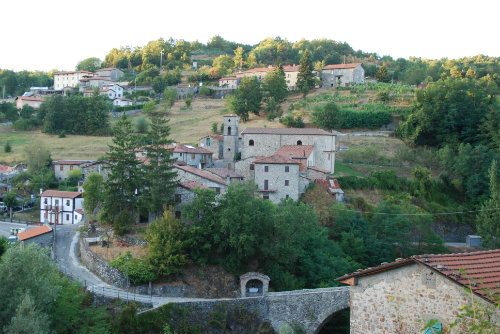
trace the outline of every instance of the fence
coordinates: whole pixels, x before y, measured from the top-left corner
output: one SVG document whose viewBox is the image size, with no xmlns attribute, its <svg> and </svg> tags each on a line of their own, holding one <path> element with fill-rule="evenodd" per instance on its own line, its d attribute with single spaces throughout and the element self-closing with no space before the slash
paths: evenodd
<svg viewBox="0 0 500 334">
<path fill-rule="evenodd" d="M 133 293 L 127 290 L 123 290 L 115 287 L 108 287 L 101 285 L 87 285 L 86 281 L 84 281 L 84 286 L 87 291 L 97 296 L 101 296 L 105 298 L 114 299 L 119 299 L 124 300 L 128 302 L 138 302 L 144 304 L 148 304 L 153 305 L 153 295 L 145 295 Z"/>
</svg>

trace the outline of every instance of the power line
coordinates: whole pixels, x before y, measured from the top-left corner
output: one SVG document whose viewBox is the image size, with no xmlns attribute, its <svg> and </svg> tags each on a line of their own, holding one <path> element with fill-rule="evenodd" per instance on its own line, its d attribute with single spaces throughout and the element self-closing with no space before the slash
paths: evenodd
<svg viewBox="0 0 500 334">
<path fill-rule="evenodd" d="M 500 209 L 500 208 L 492 208 L 494 209 L 473 210 L 461 211 L 451 212 L 429 213 L 394 213 L 372 212 L 367 212 L 355 210 L 345 209 L 338 209 L 341 211 L 357 212 L 361 214 L 385 215 L 400 216 L 424 216 L 445 215 L 452 215 L 459 214 L 472 213 L 476 213 L 486 211 L 499 211 Z"/>
</svg>

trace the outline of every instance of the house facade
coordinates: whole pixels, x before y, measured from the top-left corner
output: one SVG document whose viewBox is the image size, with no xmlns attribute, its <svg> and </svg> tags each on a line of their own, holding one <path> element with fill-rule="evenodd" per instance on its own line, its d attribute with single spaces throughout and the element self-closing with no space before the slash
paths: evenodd
<svg viewBox="0 0 500 334">
<path fill-rule="evenodd" d="M 275 153 L 274 155 L 256 160 L 253 163 L 254 175 L 254 182 L 258 185 L 258 190 L 263 199 L 269 199 L 275 203 L 279 202 L 282 198 L 289 199 L 298 200 L 300 196 L 299 190 L 300 188 L 299 183 L 300 177 L 299 173 L 300 163 L 298 162 Z"/>
<path fill-rule="evenodd" d="M 17 235 L 19 242 L 20 240 L 21 247 L 25 247 L 25 243 L 35 243 L 41 247 L 47 247 L 52 248 L 54 240 L 53 230 L 47 225 L 43 225 L 23 232 L 19 232 Z"/>
<path fill-rule="evenodd" d="M 223 158 L 223 147 L 224 137 L 220 135 L 209 135 L 199 139 L 198 144 L 199 147 L 206 149 L 212 152 L 212 160 L 224 159 Z"/>
<path fill-rule="evenodd" d="M 365 83 L 365 72 L 363 68 L 361 63 L 353 63 L 349 64 L 340 64 L 328 65 L 323 68 L 321 72 L 322 88 L 333 88 L 339 86 L 347 86 L 353 83 Z"/>
<path fill-rule="evenodd" d="M 421 329 L 432 319 L 436 320 L 444 332 L 453 334 L 463 332 L 461 326 L 451 328 L 450 325 L 456 320 L 462 305 L 471 303 L 473 299 L 492 311 L 492 321 L 500 327 L 500 309 L 494 307 L 498 302 L 495 296 L 500 296 L 500 250 L 451 254 L 436 254 L 415 256 L 348 274 L 336 279 L 351 286 L 350 334 L 383 333 L 424 333 Z M 470 287 L 471 291 L 466 291 L 465 287 Z"/>
<path fill-rule="evenodd" d="M 214 190 L 218 194 L 222 194 L 226 192 L 228 184 L 226 180 L 209 172 L 180 163 L 176 163 L 175 166 L 180 182 L 186 183 L 189 182 L 195 182 L 206 187 Z"/>
<path fill-rule="evenodd" d="M 124 73 L 121 69 L 117 68 L 104 68 L 96 70 L 96 75 L 100 77 L 104 77 L 109 79 L 110 80 L 115 82 L 119 80 L 124 74 Z"/>
<path fill-rule="evenodd" d="M 229 89 L 237 89 L 241 80 L 241 77 L 226 77 L 219 79 L 219 87 L 223 87 Z"/>
<path fill-rule="evenodd" d="M 81 215 L 75 215 L 75 210 L 83 210 L 83 200 L 82 193 L 78 192 L 74 192 L 53 190 L 47 190 L 40 194 L 40 221 L 46 223 L 54 224 L 56 222 L 59 224 L 78 224 L 81 220 Z"/>
<path fill-rule="evenodd" d="M 297 89 L 297 82 L 299 70 L 299 66 L 294 64 L 295 65 L 287 65 L 283 66 L 283 70 L 285 74 L 285 79 L 287 84 L 288 90 L 292 91 Z"/>
<path fill-rule="evenodd" d="M 182 208 L 183 206 L 191 204 L 194 199 L 196 195 L 193 190 L 198 188 L 201 189 L 207 189 L 209 188 L 198 182 L 194 181 L 190 181 L 188 182 L 179 182 L 176 188 L 174 196 L 174 201 L 175 203 L 173 212 L 174 211 L 176 218 L 181 218 L 182 214 Z"/>
<path fill-rule="evenodd" d="M 93 72 L 85 71 L 68 71 L 64 72 L 58 72 L 54 74 L 54 90 L 62 90 L 67 87 L 74 88 L 80 85 L 80 80 L 94 76 Z"/>
<path fill-rule="evenodd" d="M 16 106 L 18 109 L 22 109 L 24 105 L 28 105 L 32 107 L 36 110 L 39 109 L 40 105 L 42 104 L 44 100 L 40 97 L 30 96 L 19 96 L 18 98 L 17 96 Z"/>
<path fill-rule="evenodd" d="M 90 77 L 81 79 L 79 83 L 80 85 L 79 91 L 84 92 L 88 90 L 98 89 L 102 89 L 105 85 L 109 85 L 112 81 L 108 78 L 104 77 L 93 76 L 95 77 Z"/>
<path fill-rule="evenodd" d="M 108 179 L 108 176 L 110 172 L 109 166 L 110 168 L 111 164 L 105 161 L 92 161 L 83 164 L 79 166 L 81 170 L 83 180 L 84 180 L 91 174 L 99 174 L 103 176 L 104 181 Z"/>
<path fill-rule="evenodd" d="M 94 161 L 88 160 L 57 160 L 52 162 L 54 173 L 56 177 L 56 178 L 59 182 L 65 180 L 68 176 L 70 172 L 76 169 L 81 169 L 84 165 Z"/>
</svg>

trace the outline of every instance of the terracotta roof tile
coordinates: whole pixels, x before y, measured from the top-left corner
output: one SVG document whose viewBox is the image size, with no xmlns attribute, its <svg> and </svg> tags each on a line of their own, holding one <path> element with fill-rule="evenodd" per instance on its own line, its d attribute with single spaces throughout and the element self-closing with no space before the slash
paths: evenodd
<svg viewBox="0 0 500 334">
<path fill-rule="evenodd" d="M 74 211 L 82 215 L 84 215 L 84 211 L 81 209 L 78 209 L 74 210 Z"/>
<path fill-rule="evenodd" d="M 306 159 L 310 156 L 314 149 L 314 146 L 310 145 L 282 145 L 276 152 L 276 154 L 279 154 L 288 157 L 291 155 L 292 159 Z"/>
<path fill-rule="evenodd" d="M 118 69 L 119 71 L 119 68 L 115 68 L 111 67 L 112 68 L 105 68 L 97 69 L 96 72 L 103 71 L 107 71 L 116 70 Z"/>
<path fill-rule="evenodd" d="M 27 96 L 19 96 L 18 99 L 28 101 L 34 101 L 41 102 L 45 101 L 43 99 L 39 97 Z"/>
<path fill-rule="evenodd" d="M 175 153 L 184 153 L 203 154 L 213 154 L 213 152 L 208 150 L 201 147 L 197 147 L 188 145 L 178 144 L 180 143 L 176 143 L 174 144 L 170 144 L 165 146 L 166 149 L 173 149 L 174 154 Z"/>
<path fill-rule="evenodd" d="M 332 173 L 328 170 L 317 167 L 311 166 L 307 168 L 313 170 L 323 173 L 328 174 Z"/>
<path fill-rule="evenodd" d="M 265 134 L 288 135 L 325 135 L 334 136 L 335 134 L 326 131 L 321 129 L 315 128 L 245 128 L 240 134 Z"/>
<path fill-rule="evenodd" d="M 255 164 L 300 164 L 298 161 L 290 159 L 288 157 L 278 154 L 273 154 L 273 155 L 255 160 L 255 161 L 252 162 Z"/>
<path fill-rule="evenodd" d="M 179 169 L 184 171 L 198 176 L 217 183 L 224 185 L 226 185 L 226 183 L 225 179 L 223 179 L 217 176 L 205 171 L 186 165 L 182 165 L 176 164 L 174 166 Z"/>
<path fill-rule="evenodd" d="M 56 190 L 47 190 L 38 196 L 43 197 L 41 196 L 48 197 L 55 197 L 70 198 L 74 198 L 81 197 L 82 195 L 82 193 L 78 192 L 62 191 Z"/>
<path fill-rule="evenodd" d="M 500 296 L 500 249 L 495 250 L 465 253 L 416 255 L 406 259 L 401 259 L 391 263 L 384 264 L 345 275 L 336 279 L 338 281 L 346 281 L 350 279 L 374 274 L 392 269 L 412 263 L 419 263 L 424 265 L 439 273 L 462 286 L 471 287 L 473 292 L 494 303 L 499 303 L 492 295 Z"/>
<path fill-rule="evenodd" d="M 351 63 L 349 64 L 336 64 L 328 65 L 323 68 L 323 70 L 336 69 L 349 69 L 354 68 L 360 65 L 362 65 L 362 63 Z"/>
<path fill-rule="evenodd" d="M 57 161 L 53 161 L 53 165 L 57 164 L 58 165 L 78 165 L 85 164 L 93 161 L 89 160 L 55 160 Z"/>
<path fill-rule="evenodd" d="M 63 71 L 55 73 L 54 75 L 63 75 L 68 74 L 83 73 L 92 74 L 94 73 L 87 71 L 82 70 L 78 71 Z"/>
<path fill-rule="evenodd" d="M 52 230 L 49 226 L 45 225 L 39 227 L 28 230 L 17 234 L 18 239 L 22 241 L 25 240 L 41 235 L 51 232 Z"/>
</svg>

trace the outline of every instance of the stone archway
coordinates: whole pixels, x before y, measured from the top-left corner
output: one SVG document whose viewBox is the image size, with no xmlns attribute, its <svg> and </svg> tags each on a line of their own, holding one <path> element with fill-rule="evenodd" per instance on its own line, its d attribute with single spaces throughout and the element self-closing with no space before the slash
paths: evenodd
<svg viewBox="0 0 500 334">
<path fill-rule="evenodd" d="M 270 279 L 268 276 L 259 273 L 253 272 L 249 272 L 240 276 L 240 297 L 247 297 L 264 296 L 268 294 L 269 283 Z"/>
</svg>

